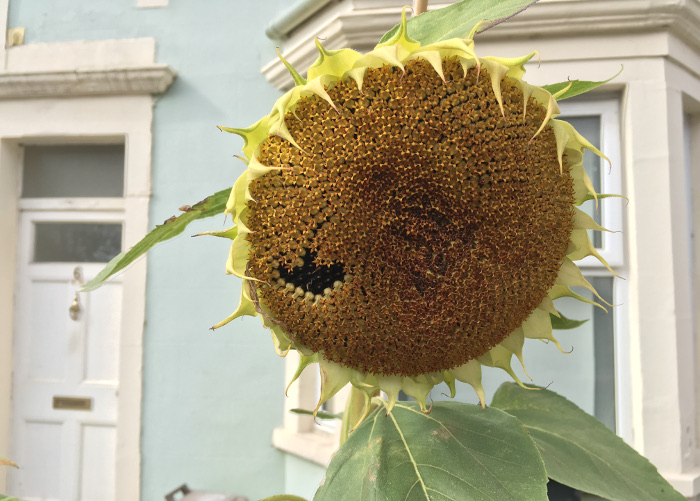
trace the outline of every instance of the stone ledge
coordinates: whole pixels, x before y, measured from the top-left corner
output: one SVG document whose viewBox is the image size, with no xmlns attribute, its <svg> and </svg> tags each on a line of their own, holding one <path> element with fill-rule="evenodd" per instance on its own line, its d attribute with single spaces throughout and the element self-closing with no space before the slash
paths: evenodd
<svg viewBox="0 0 700 501">
<path fill-rule="evenodd" d="M 16 99 L 105 95 L 131 95 L 162 94 L 169 88 L 178 73 L 168 65 L 154 65 L 145 67 L 60 71 L 13 73 L 0 73 L 0 99 Z"/>
</svg>

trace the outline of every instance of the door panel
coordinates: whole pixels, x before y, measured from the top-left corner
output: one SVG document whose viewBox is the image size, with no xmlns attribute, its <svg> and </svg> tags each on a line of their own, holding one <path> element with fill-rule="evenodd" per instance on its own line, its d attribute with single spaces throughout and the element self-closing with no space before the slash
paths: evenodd
<svg viewBox="0 0 700 501">
<path fill-rule="evenodd" d="M 75 296 L 78 289 L 101 270 L 103 263 L 87 262 L 65 262 L 64 257 L 72 252 L 69 239 L 62 242 L 56 253 L 57 262 L 51 262 L 51 246 L 41 251 L 41 262 L 36 262 L 36 229 L 58 224 L 68 228 L 89 223 L 94 226 L 120 225 L 122 214 L 112 212 L 44 211 L 23 211 L 20 217 L 20 256 L 16 305 L 14 356 L 12 455 L 22 467 L 8 474 L 10 493 L 24 500 L 107 501 L 114 499 L 114 473 L 115 467 L 121 291 L 120 280 L 112 281 L 95 294 Z M 76 240 L 83 250 L 77 250 L 76 255 L 85 256 L 85 242 Z M 113 246 L 112 253 L 121 250 Z"/>
</svg>

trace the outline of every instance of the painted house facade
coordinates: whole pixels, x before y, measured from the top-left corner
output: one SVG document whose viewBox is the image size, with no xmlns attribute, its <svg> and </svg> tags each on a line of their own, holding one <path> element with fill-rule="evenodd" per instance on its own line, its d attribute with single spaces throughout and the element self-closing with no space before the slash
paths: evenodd
<svg viewBox="0 0 700 501">
<path fill-rule="evenodd" d="M 233 182 L 244 166 L 232 156 L 243 146 L 239 137 L 219 132 L 214 125 L 245 127 L 264 115 L 293 80 L 275 54 L 276 45 L 294 67 L 306 68 L 316 59 L 315 38 L 320 37 L 326 47 L 368 50 L 398 19 L 404 0 L 262 0 L 251 2 L 152 0 L 90 1 L 0 0 L 0 21 L 8 43 L 0 51 L 0 311 L 0 456 L 11 456 L 23 469 L 0 472 L 0 491 L 29 499 L 92 500 L 158 500 L 181 484 L 258 499 L 283 492 L 311 498 L 338 439 L 336 427 L 287 412 L 293 407 L 314 408 L 319 384 L 311 372 L 283 395 L 297 362 L 276 357 L 268 334 L 256 319 L 243 318 L 216 332 L 207 329 L 229 314 L 237 303 L 238 279 L 223 274 L 228 247 L 225 240 L 187 237 L 198 232 L 225 227 L 223 217 L 199 221 L 93 294 L 75 294 L 114 254 L 135 244 L 149 229 Z M 621 278 L 615 278 L 596 262 L 582 262 L 585 275 L 615 307 L 607 314 L 588 305 L 561 302 L 561 310 L 570 318 L 590 318 L 582 327 L 558 335 L 567 355 L 550 345 L 531 342 L 525 349 L 526 367 L 534 382 L 561 393 L 604 422 L 649 459 L 690 500 L 700 495 L 699 407 L 700 403 L 699 273 L 700 246 L 693 237 L 700 224 L 700 147 L 700 2 L 693 0 L 543 0 L 517 17 L 477 37 L 477 54 L 512 57 L 538 50 L 542 61 L 529 63 L 527 80 L 538 85 L 575 79 L 601 81 L 623 72 L 592 94 L 562 102 L 562 114 L 611 158 L 612 168 L 590 157 L 585 165 L 601 192 L 624 194 L 630 200 L 612 199 L 586 209 L 615 233 L 594 235 L 594 244 Z M 507 376 L 487 369 L 483 375 L 488 399 Z M 470 387 L 460 387 L 457 399 L 475 402 Z M 342 411 L 342 394 L 328 409 Z M 431 398 L 445 398 L 437 387 Z"/>
</svg>

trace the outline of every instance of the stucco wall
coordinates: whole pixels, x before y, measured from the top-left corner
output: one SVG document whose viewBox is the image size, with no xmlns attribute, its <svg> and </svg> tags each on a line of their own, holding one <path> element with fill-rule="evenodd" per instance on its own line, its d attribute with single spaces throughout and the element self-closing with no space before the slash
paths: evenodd
<svg viewBox="0 0 700 501">
<path fill-rule="evenodd" d="M 162 499 L 164 494 L 186 481 L 191 487 L 243 494 L 255 500 L 284 490 L 284 455 L 271 447 L 271 430 L 282 421 L 283 365 L 271 349 L 269 336 L 255 320 L 241 320 L 213 334 L 208 328 L 228 315 L 237 305 L 239 280 L 222 274 L 228 250 L 225 240 L 188 237 L 199 231 L 223 228 L 223 217 L 201 222 L 174 241 L 155 248 L 149 257 L 146 322 L 144 337 L 144 377 L 142 435 L 142 500 Z M 234 182 L 243 165 L 231 155 L 239 152 L 243 142 L 236 136 L 217 131 L 215 125 L 246 126 L 267 113 L 278 92 L 260 75 L 259 66 L 274 56 L 274 45 L 264 35 L 265 27 L 283 1 L 229 2 L 202 0 L 195 2 L 172 1 L 166 8 L 138 9 L 135 0 L 103 0 L 56 2 L 49 0 L 11 0 L 8 27 L 26 27 L 25 43 L 152 37 L 157 40 L 157 61 L 171 65 L 179 75 L 167 94 L 155 100 L 153 131 L 153 195 L 150 208 L 150 228 L 177 213 L 178 206 L 194 203 Z"/>
</svg>

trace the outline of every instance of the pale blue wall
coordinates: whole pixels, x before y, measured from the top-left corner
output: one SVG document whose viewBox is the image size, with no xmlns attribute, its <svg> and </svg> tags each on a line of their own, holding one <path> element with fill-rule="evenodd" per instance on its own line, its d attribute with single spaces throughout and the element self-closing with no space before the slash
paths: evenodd
<svg viewBox="0 0 700 501">
<path fill-rule="evenodd" d="M 162 500 L 165 493 L 186 481 L 190 486 L 247 495 L 253 500 L 285 491 L 284 455 L 270 446 L 272 429 L 281 425 L 283 400 L 283 363 L 273 352 L 269 334 L 260 327 L 258 320 L 240 321 L 215 333 L 206 330 L 234 310 L 238 299 L 239 281 L 223 274 L 228 245 L 224 240 L 183 237 L 154 249 L 149 257 L 144 369 L 142 500 Z M 243 143 L 236 136 L 217 131 L 214 125 L 247 126 L 268 112 L 279 93 L 260 74 L 260 66 L 275 56 L 274 44 L 263 35 L 267 23 L 286 2 L 282 0 L 233 1 L 229 0 L 172 0 L 168 8 L 136 9 L 136 0 L 10 0 L 9 27 L 26 27 L 25 43 L 144 37 L 157 38 L 157 61 L 171 65 L 179 74 L 171 89 L 155 102 L 151 227 L 176 213 L 179 206 L 193 203 L 230 185 L 243 167 L 232 155 L 239 152 Z M 221 217 L 200 223 L 185 234 L 224 227 Z"/>
</svg>

